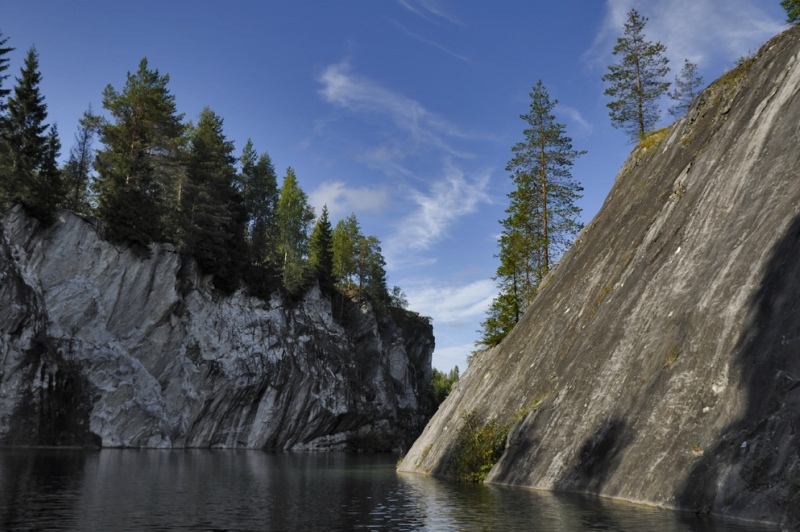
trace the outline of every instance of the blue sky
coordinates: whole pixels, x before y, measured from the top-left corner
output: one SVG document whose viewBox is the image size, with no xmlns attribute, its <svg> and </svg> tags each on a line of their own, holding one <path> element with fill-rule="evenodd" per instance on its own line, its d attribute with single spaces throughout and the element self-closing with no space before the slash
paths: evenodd
<svg viewBox="0 0 800 532">
<path fill-rule="evenodd" d="M 632 146 L 623 132 L 610 127 L 602 80 L 628 11 L 633 7 L 649 18 L 645 35 L 666 45 L 674 76 L 688 57 L 709 83 L 785 27 L 779 0 L 345 0 L 233 0 L 227 1 L 173 0 L 118 2 L 94 0 L 0 0 L 0 29 L 15 49 L 5 87 L 13 86 L 28 47 L 37 46 L 50 123 L 57 122 L 66 154 L 72 145 L 78 119 L 90 104 L 99 113 L 104 86 L 123 87 L 127 71 L 135 71 L 142 56 L 169 79 L 179 110 L 193 120 L 205 105 L 224 118 L 224 131 L 239 152 L 249 137 L 259 152 L 269 152 L 281 178 L 290 165 L 318 213 L 327 204 L 334 222 L 354 211 L 365 232 L 382 240 L 389 283 L 405 289 L 411 309 L 432 317 L 437 346 L 432 364 L 442 370 L 465 367 L 490 301 L 495 295 L 496 245 L 511 183 L 505 168 L 513 144 L 521 140 L 531 87 L 541 78 L 557 105 L 557 121 L 564 123 L 576 149 L 588 151 L 573 167 L 573 175 L 585 188 L 580 204 L 585 224 L 598 212 Z M 661 126 L 670 123 L 665 101 Z"/>
</svg>

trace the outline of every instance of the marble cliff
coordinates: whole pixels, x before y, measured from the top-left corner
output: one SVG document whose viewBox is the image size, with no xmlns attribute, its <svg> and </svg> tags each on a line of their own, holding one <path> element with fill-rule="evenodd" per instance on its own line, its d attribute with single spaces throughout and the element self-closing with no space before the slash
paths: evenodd
<svg viewBox="0 0 800 532">
<path fill-rule="evenodd" d="M 64 211 L 52 227 L 42 228 L 15 206 L 0 219 L 0 445 L 75 445 L 172 448 L 197 447 L 272 449 L 277 450 L 382 449 L 407 447 L 426 422 L 425 394 L 430 378 L 434 340 L 429 320 L 398 308 L 382 314 L 348 300 L 334 319 L 330 300 L 315 287 L 297 302 L 286 303 L 277 292 L 267 301 L 250 296 L 242 289 L 227 297 L 216 292 L 208 278 L 166 244 L 152 245 L 150 258 L 142 258 L 129 249 L 116 247 L 102 239 L 94 223 Z"/>
<path fill-rule="evenodd" d="M 446 475 L 464 413 L 474 411 L 484 420 L 495 419 L 510 427 L 505 450 L 486 481 L 559 491 L 583 492 L 654 505 L 777 523 L 789 528 L 800 527 L 800 26 L 778 36 L 700 93 L 686 117 L 642 142 L 627 160 L 602 208 L 561 261 L 513 332 L 498 347 L 479 353 L 402 462 L 401 471 Z"/>
</svg>

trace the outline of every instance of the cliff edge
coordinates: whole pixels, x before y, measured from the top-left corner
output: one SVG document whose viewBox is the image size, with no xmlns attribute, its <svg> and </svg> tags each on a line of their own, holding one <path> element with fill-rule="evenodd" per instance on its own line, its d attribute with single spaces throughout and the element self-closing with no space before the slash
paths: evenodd
<svg viewBox="0 0 800 532">
<path fill-rule="evenodd" d="M 335 320 L 330 301 L 315 287 L 298 302 L 288 304 L 276 293 L 268 302 L 248 295 L 242 290 L 225 297 L 214 290 L 210 278 L 200 275 L 193 262 L 183 261 L 171 245 L 153 245 L 149 259 L 140 257 L 130 249 L 116 247 L 101 238 L 91 222 L 64 211 L 52 227 L 44 229 L 15 206 L 0 221 L 0 445 L 98 445 L 106 447 L 203 447 L 320 450 L 350 448 L 380 450 L 407 447 L 426 422 L 425 396 L 430 378 L 434 338 L 429 320 L 401 309 L 376 314 L 367 304 L 342 303 Z"/>
<path fill-rule="evenodd" d="M 486 481 L 550 490 L 584 492 L 653 505 L 776 523 L 800 528 L 800 221 L 800 27 L 796 26 L 768 42 L 754 57 L 745 60 L 702 92 L 685 118 L 640 143 L 625 164 L 601 210 L 563 258 L 520 323 L 498 347 L 479 353 L 402 462 L 401 471 L 447 475 L 464 413 L 475 411 L 482 420 L 494 419 L 510 427 L 505 450 Z"/>
</svg>

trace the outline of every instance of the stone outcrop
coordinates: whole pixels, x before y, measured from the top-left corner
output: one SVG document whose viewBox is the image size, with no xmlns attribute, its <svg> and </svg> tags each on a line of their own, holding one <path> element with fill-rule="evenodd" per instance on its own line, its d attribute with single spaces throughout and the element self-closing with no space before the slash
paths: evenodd
<svg viewBox="0 0 800 532">
<path fill-rule="evenodd" d="M 510 426 L 506 449 L 486 481 L 551 490 L 586 492 L 635 502 L 800 527 L 800 26 L 779 35 L 700 94 L 686 117 L 642 142 L 627 160 L 601 210 L 564 257 L 516 328 L 498 347 L 479 353 L 402 462 L 401 471 L 446 475 L 464 413 L 474 410 L 484 419 L 495 419 Z"/>
<path fill-rule="evenodd" d="M 407 448 L 426 421 L 424 398 L 430 378 L 434 341 L 429 320 L 398 308 L 382 314 L 349 301 L 340 302 L 336 320 L 329 300 L 315 286 L 299 302 L 285 303 L 277 293 L 268 301 L 249 296 L 243 289 L 227 297 L 215 291 L 210 278 L 200 275 L 193 262 L 184 261 L 170 245 L 154 245 L 147 259 L 129 249 L 116 247 L 103 240 L 91 222 L 64 211 L 53 226 L 44 230 L 17 206 L 3 216 L 0 240 L 0 445 L 96 445 L 116 447 L 209 447 L 275 449 Z"/>
</svg>

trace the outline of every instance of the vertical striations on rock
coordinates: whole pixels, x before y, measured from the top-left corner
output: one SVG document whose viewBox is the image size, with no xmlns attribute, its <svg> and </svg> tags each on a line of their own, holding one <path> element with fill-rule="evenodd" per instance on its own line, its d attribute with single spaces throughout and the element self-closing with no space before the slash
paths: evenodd
<svg viewBox="0 0 800 532">
<path fill-rule="evenodd" d="M 140 257 L 130 249 L 116 247 L 101 238 L 91 222 L 64 211 L 53 226 L 45 230 L 15 206 L 0 221 L 0 445 L 98 445 L 116 447 L 204 447 L 319 450 L 353 448 L 374 449 L 406 448 L 426 423 L 426 398 L 434 340 L 429 320 L 402 309 L 377 314 L 366 304 L 342 303 L 341 319 L 334 320 L 330 300 L 314 287 L 298 303 L 286 304 L 277 293 L 267 302 L 240 291 L 225 297 L 214 291 L 210 278 L 201 276 L 193 262 L 184 262 L 171 245 L 153 245 L 149 259 Z"/>
<path fill-rule="evenodd" d="M 600 212 L 577 239 L 520 323 L 501 345 L 478 355 L 402 462 L 401 471 L 446 475 L 464 411 L 510 425 L 506 449 L 486 481 L 554 490 L 585 492 L 659 506 L 800 526 L 800 285 L 800 27 L 795 27 L 769 41 L 757 54 L 717 80 L 698 97 L 686 117 L 644 141 L 630 154 Z"/>
</svg>

